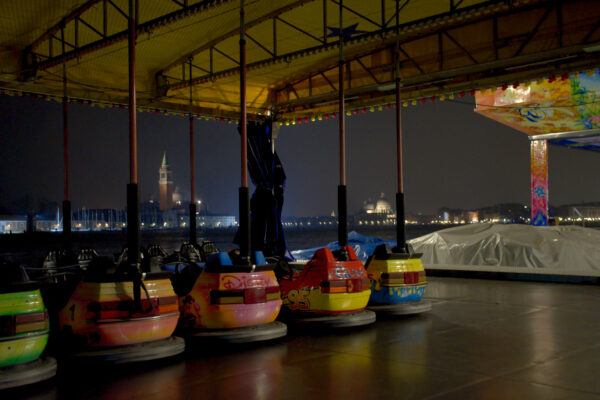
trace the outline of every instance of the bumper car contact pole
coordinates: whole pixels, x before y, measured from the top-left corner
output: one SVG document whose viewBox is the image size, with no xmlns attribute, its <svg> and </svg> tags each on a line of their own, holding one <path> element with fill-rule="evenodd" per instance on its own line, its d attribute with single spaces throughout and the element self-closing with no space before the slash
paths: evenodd
<svg viewBox="0 0 600 400">
<path fill-rule="evenodd" d="M 70 185 L 69 172 L 69 138 L 68 115 L 67 79 L 66 74 L 66 61 L 64 56 L 62 61 L 63 77 L 63 96 L 62 100 L 63 110 L 63 143 L 64 165 L 64 199 L 62 203 L 63 223 L 63 240 L 64 250 L 70 253 L 72 246 L 71 223 L 71 210 L 70 193 L 69 189 Z M 64 27 L 61 27 L 62 54 L 65 55 Z"/>
<path fill-rule="evenodd" d="M 247 175 L 247 122 L 246 99 L 246 46 L 244 28 L 244 0 L 240 0 L 240 38 L 239 42 L 240 52 L 240 121 L 241 143 L 241 186 L 239 189 L 239 199 L 240 237 L 240 256 L 242 263 L 251 264 L 250 249 L 251 245 L 250 228 L 250 210 L 249 193 Z"/>
<path fill-rule="evenodd" d="M 397 147 L 397 182 L 396 205 L 397 213 L 396 217 L 397 245 L 395 251 L 405 253 L 406 249 L 405 221 L 403 177 L 402 130 L 401 107 L 401 98 L 400 100 L 401 89 L 399 55 L 399 39 L 397 34 L 396 43 L 396 78 L 395 82 L 396 112 L 396 125 Z M 398 5 L 398 1 L 396 1 L 396 26 L 399 27 Z"/>
<path fill-rule="evenodd" d="M 112 365 L 139 362 L 174 356 L 185 351 L 184 339 L 172 336 L 180 315 L 175 299 L 175 294 L 168 274 L 147 272 L 143 275 L 140 268 L 140 240 L 136 110 L 135 64 L 135 32 L 139 1 L 129 0 L 128 28 L 129 116 L 129 155 L 130 179 L 127 185 L 127 251 L 116 263 L 106 257 L 91 255 L 86 264 L 80 263 L 80 270 L 65 277 L 65 282 L 57 282 L 47 286 L 54 293 L 50 298 L 60 298 L 60 305 L 55 300 L 61 343 L 65 343 L 64 350 L 65 362 L 85 364 L 100 363 Z M 142 302 L 141 295 L 142 289 L 146 296 Z"/>
<path fill-rule="evenodd" d="M 348 239 L 347 201 L 346 172 L 346 157 L 345 148 L 346 144 L 345 125 L 344 84 L 344 74 L 343 69 L 344 65 L 343 56 L 343 43 L 344 41 L 342 19 L 343 1 L 339 0 L 339 22 L 340 26 L 339 61 L 339 134 L 340 183 L 338 187 L 338 242 L 340 247 L 347 247 Z"/>
<path fill-rule="evenodd" d="M 189 125 L 189 142 L 190 174 L 190 194 L 189 217 L 189 234 L 190 242 L 193 246 L 197 244 L 196 217 L 195 189 L 194 182 L 194 128 L 193 105 L 192 73 L 192 57 L 190 57 L 189 62 L 190 97 Z"/>
<path fill-rule="evenodd" d="M 129 0 L 129 33 L 128 37 L 129 75 L 129 104 L 128 102 L 129 118 L 130 182 L 127 186 L 127 229 L 128 263 L 133 274 L 134 300 L 136 307 L 141 308 L 140 291 L 141 293 L 141 284 L 138 265 L 139 261 L 140 237 L 139 212 L 139 198 L 137 152 L 136 88 L 135 85 L 135 53 L 136 31 L 137 0 Z"/>
<path fill-rule="evenodd" d="M 405 227 L 402 152 L 401 86 L 399 56 L 399 37 L 398 33 L 399 21 L 399 1 L 396 0 L 396 42 L 395 61 L 396 65 L 395 72 L 396 127 L 397 147 L 397 182 L 396 205 L 397 210 L 396 223 L 397 246 L 392 249 L 386 244 L 378 245 L 367 261 L 366 269 L 371 280 L 371 294 L 368 309 L 381 315 L 396 316 L 402 316 L 421 313 L 431 310 L 431 302 L 423 298 L 427 285 L 425 269 L 420 258 L 422 254 L 409 252 L 406 243 Z"/>
</svg>

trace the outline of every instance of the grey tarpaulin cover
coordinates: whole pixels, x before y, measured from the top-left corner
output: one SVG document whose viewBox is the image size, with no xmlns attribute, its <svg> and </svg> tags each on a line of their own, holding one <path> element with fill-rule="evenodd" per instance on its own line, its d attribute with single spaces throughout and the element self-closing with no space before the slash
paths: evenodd
<svg viewBox="0 0 600 400">
<path fill-rule="evenodd" d="M 504 224 L 485 224 L 481 223 L 462 226 L 441 230 L 409 241 L 415 252 L 423 253 L 422 261 L 425 266 L 432 268 L 514 272 L 600 276 L 600 230 L 573 226 L 536 227 L 528 225 Z"/>
</svg>

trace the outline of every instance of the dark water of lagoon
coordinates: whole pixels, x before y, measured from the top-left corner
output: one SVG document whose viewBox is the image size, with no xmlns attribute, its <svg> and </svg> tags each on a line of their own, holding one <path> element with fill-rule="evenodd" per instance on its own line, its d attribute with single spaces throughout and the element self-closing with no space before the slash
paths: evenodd
<svg viewBox="0 0 600 400">
<path fill-rule="evenodd" d="M 61 233 L 36 233 L 32 238 L 25 235 L 0 235 L 0 257 L 31 266 L 40 265 L 43 258 L 49 250 L 61 248 Z M 119 231 L 111 232 L 74 232 L 73 241 L 75 250 L 87 247 L 93 248 L 102 255 L 111 256 L 121 251 L 126 242 L 126 233 Z M 295 250 L 322 246 L 337 240 L 337 229 L 294 229 L 285 231 L 286 240 L 289 250 Z M 155 243 L 160 245 L 169 253 L 179 249 L 182 243 L 188 239 L 188 230 L 146 230 L 141 233 L 142 247 Z M 215 243 L 218 249 L 226 251 L 237 246 L 232 243 L 235 234 L 235 229 L 198 231 L 198 241 L 209 240 Z M 377 237 L 386 240 L 395 239 L 395 226 L 383 228 L 367 228 L 355 229 L 362 235 Z M 407 226 L 407 238 L 415 238 L 445 227 L 428 225 L 426 226 Z"/>
</svg>

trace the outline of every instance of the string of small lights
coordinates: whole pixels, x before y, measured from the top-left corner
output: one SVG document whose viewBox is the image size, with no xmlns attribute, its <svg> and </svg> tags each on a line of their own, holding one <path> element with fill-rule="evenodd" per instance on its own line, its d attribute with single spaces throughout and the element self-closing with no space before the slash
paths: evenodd
<svg viewBox="0 0 600 400">
<path fill-rule="evenodd" d="M 499 86 L 482 89 L 474 89 L 445 93 L 435 96 L 407 99 L 402 102 L 402 107 L 415 106 L 429 102 L 442 101 L 449 101 L 473 105 L 473 103 L 459 100 L 469 96 L 474 97 L 478 92 L 484 94 L 492 94 L 498 90 L 516 89 L 523 85 L 527 85 L 533 82 L 541 85 L 545 80 L 549 83 L 559 80 L 565 81 L 570 78 L 578 79 L 581 73 L 591 77 L 599 71 L 595 70 L 588 70 L 583 72 L 557 76 L 553 75 L 526 82 L 505 83 Z M 280 126 L 288 126 L 338 118 L 336 111 L 329 113 L 319 113 L 309 116 L 279 119 L 276 123 Z M 50 101 L 63 102 L 62 95 L 51 95 L 42 93 L 11 88 L 0 88 L 0 94 L 25 97 Z M 128 108 L 127 104 L 70 97 L 68 102 L 96 107 L 124 110 Z M 370 112 L 389 110 L 397 105 L 394 102 L 350 109 L 345 112 L 347 116 L 363 114 Z M 190 113 L 161 108 L 137 106 L 138 112 L 142 112 L 183 117 L 189 117 Z M 193 113 L 192 117 L 208 121 L 239 124 L 239 120 L 226 116 Z M 540 106 L 528 106 L 528 108 L 556 108 L 573 106 L 574 105 L 560 105 L 548 107 Z M 503 106 L 481 105 L 477 106 L 500 108 L 512 108 L 519 107 L 513 105 Z M 590 103 L 576 104 L 581 105 L 598 103 L 595 101 Z"/>
</svg>

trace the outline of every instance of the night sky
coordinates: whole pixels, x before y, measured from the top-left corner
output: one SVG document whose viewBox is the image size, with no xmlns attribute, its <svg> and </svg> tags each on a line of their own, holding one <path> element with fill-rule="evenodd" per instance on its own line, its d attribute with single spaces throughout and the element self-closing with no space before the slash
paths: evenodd
<svg viewBox="0 0 600 400">
<path fill-rule="evenodd" d="M 526 135 L 474 113 L 473 98 L 468 96 L 458 102 L 437 102 L 403 108 L 406 211 L 433 214 L 441 206 L 468 209 L 504 202 L 529 202 L 529 145 Z M 63 197 L 62 106 L 56 102 L 0 95 L 0 206 L 11 208 L 27 195 L 35 200 L 44 199 L 60 203 Z M 70 104 L 71 198 L 74 208 L 124 208 L 128 178 L 128 111 Z M 338 123 L 336 119 L 280 128 L 277 149 L 287 175 L 284 216 L 328 215 L 335 209 L 338 180 Z M 377 199 L 383 191 L 389 201 L 393 201 L 395 190 L 395 131 L 394 110 L 379 111 L 347 117 L 347 176 L 350 214 L 356 212 L 367 198 Z M 237 214 L 237 189 L 240 183 L 239 138 L 235 124 L 196 120 L 196 194 L 214 213 Z M 183 117 L 138 113 L 139 154 L 139 178 L 142 202 L 157 197 L 159 168 L 163 151 L 167 152 L 174 179 L 185 200 L 189 198 L 188 119 Z M 600 159 L 600 154 L 550 146 L 550 203 L 555 205 L 585 201 L 600 201 L 600 188 L 596 175 Z"/>
</svg>

